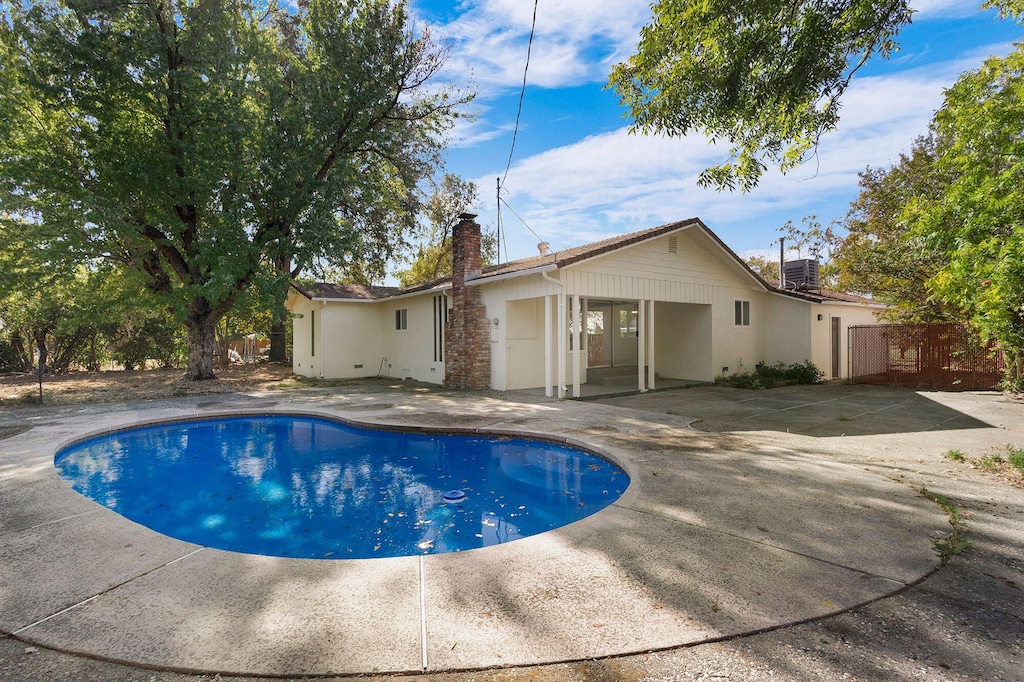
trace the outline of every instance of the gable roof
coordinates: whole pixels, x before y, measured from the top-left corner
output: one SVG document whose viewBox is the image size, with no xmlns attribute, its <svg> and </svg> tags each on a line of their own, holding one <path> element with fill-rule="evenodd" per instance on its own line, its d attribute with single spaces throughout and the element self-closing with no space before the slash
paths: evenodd
<svg viewBox="0 0 1024 682">
<path fill-rule="evenodd" d="M 768 282 L 750 268 L 742 258 L 731 249 L 698 218 L 691 218 L 555 252 L 524 258 L 483 268 L 480 277 L 470 281 L 480 284 L 492 278 L 504 278 L 537 270 L 559 269 L 681 230 L 694 228 L 715 246 L 721 249 L 733 266 L 737 266 L 766 290 L 781 293 L 812 302 L 819 303 L 833 301 L 879 304 L 869 299 L 827 291 L 797 291 L 780 289 L 775 282 Z M 317 283 L 308 288 L 292 285 L 299 293 L 311 299 L 367 301 L 386 299 L 434 289 L 442 289 L 451 287 L 451 277 L 447 276 L 407 287 L 394 287 Z"/>
</svg>

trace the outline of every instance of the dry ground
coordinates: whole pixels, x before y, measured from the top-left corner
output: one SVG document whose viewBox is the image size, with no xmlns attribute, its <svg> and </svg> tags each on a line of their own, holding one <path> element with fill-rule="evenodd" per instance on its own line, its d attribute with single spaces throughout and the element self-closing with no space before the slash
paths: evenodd
<svg viewBox="0 0 1024 682">
<path fill-rule="evenodd" d="M 236 365 L 215 370 L 218 379 L 198 382 L 187 380 L 183 369 L 161 369 L 130 371 L 77 372 L 62 375 L 46 375 L 43 379 L 43 405 L 60 405 L 111 402 L 125 402 L 202 395 L 245 392 L 330 385 L 343 385 L 345 382 L 327 382 L 294 375 L 290 366 L 278 364 L 258 364 L 254 365 Z M 5 374 L 0 376 L 0 408 L 39 404 L 38 374 Z"/>
</svg>

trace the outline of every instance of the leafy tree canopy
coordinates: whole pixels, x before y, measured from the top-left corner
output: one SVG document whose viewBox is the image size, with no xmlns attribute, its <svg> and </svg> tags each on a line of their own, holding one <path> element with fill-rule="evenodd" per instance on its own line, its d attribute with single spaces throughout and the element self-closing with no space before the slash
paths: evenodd
<svg viewBox="0 0 1024 682">
<path fill-rule="evenodd" d="M 446 174 L 426 204 L 425 213 L 427 225 L 422 235 L 424 241 L 419 246 L 409 269 L 395 273 L 401 285 L 408 286 L 451 275 L 453 266 L 451 237 L 460 215 L 468 210 L 477 200 L 477 189 L 475 184 L 452 174 Z M 483 233 L 481 243 L 483 266 L 489 265 L 494 261 L 497 251 L 497 243 L 495 234 Z"/>
<path fill-rule="evenodd" d="M 445 56 L 426 34 L 411 33 L 404 4 L 380 0 L 308 0 L 292 11 L 254 0 L 43 0 L 0 5 L 0 200 L 5 218 L 23 222 L 46 259 L 108 259 L 140 273 L 145 283 L 188 329 L 190 377 L 211 379 L 215 326 L 240 295 L 261 279 L 277 279 L 277 290 L 291 273 L 317 259 L 369 262 L 385 258 L 415 221 L 418 183 L 433 171 L 458 108 L 468 98 L 430 85 Z"/>
<path fill-rule="evenodd" d="M 951 307 L 986 337 L 997 341 L 1012 363 L 1007 382 L 1018 390 L 1024 389 L 1024 136 L 1024 45 L 1020 45 L 1008 57 L 988 59 L 980 69 L 965 73 L 946 94 L 945 103 L 935 116 L 934 127 L 938 142 L 936 168 L 944 182 L 940 192 L 916 196 L 907 202 L 900 217 L 910 226 L 910 238 L 924 240 L 927 247 L 945 260 L 927 283 L 934 296 Z"/>
<path fill-rule="evenodd" d="M 932 201 L 940 199 L 948 179 L 937 167 L 936 137 L 930 134 L 916 140 L 909 154 L 903 154 L 895 165 L 888 169 L 867 169 L 859 175 L 861 191 L 843 222 L 847 234 L 833 254 L 840 289 L 860 294 L 869 294 L 890 306 L 883 315 L 892 321 L 909 322 L 953 321 L 949 306 L 929 293 L 928 282 L 946 262 L 945 254 L 932 248 L 921 236 L 911 233 L 911 225 L 901 217 L 910 199 Z"/>
<path fill-rule="evenodd" d="M 835 0 L 831 2 L 779 0 L 658 0 L 653 6 L 654 20 L 642 30 L 636 54 L 613 68 L 608 85 L 616 90 L 634 121 L 633 130 L 680 136 L 696 131 L 730 144 L 729 160 L 702 172 L 700 185 L 750 191 L 770 164 L 786 173 L 811 155 L 822 135 L 837 126 L 842 98 L 855 73 L 874 56 L 888 57 L 897 47 L 896 36 L 912 18 L 908 0 Z M 1005 15 L 1021 17 L 1022 0 L 993 0 L 985 5 L 996 7 Z"/>
</svg>

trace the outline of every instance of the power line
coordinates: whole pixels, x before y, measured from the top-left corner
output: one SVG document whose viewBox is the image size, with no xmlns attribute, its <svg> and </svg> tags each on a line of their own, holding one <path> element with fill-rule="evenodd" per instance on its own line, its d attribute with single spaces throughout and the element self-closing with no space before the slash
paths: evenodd
<svg viewBox="0 0 1024 682">
<path fill-rule="evenodd" d="M 538 0 L 535 0 L 534 5 L 531 29 L 528 42 L 527 55 L 524 71 L 523 80 L 517 111 L 511 147 L 505 171 L 500 184 L 504 185 L 510 166 L 515 146 L 527 81 L 527 77 L 535 29 L 537 12 Z"/>
<path fill-rule="evenodd" d="M 500 204 L 504 204 L 522 223 L 538 240 L 540 242 L 545 242 L 525 221 L 506 201 L 499 196 L 499 200 Z"/>
</svg>

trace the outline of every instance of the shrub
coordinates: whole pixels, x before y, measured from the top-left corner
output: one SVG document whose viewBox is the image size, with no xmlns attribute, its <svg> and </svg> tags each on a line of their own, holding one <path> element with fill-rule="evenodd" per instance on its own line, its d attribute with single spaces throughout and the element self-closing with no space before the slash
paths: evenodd
<svg viewBox="0 0 1024 682">
<path fill-rule="evenodd" d="M 761 362 L 757 363 L 753 372 L 718 376 L 715 380 L 715 384 L 744 388 L 759 389 L 763 390 L 772 388 L 778 385 L 799 384 L 818 384 L 824 381 L 825 373 L 808 360 L 803 363 L 797 363 L 788 366 L 781 362 L 771 365 Z"/>
<path fill-rule="evenodd" d="M 1008 460 L 1011 466 L 1024 476 L 1024 449 L 1008 445 L 1007 448 L 1008 456 Z"/>
</svg>

